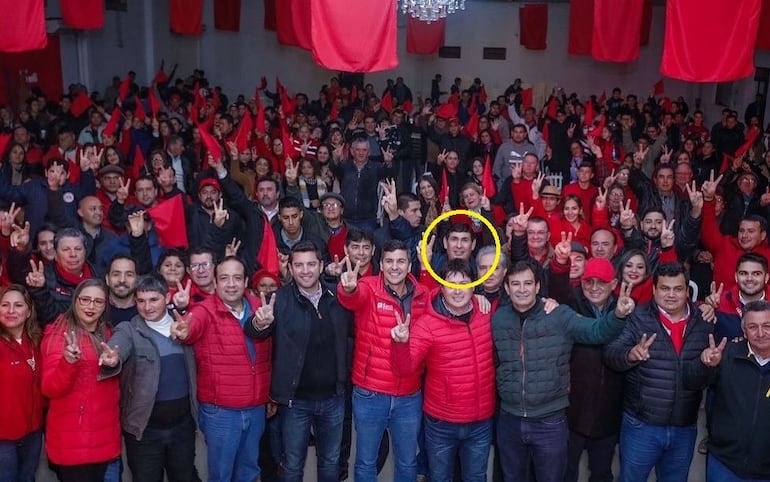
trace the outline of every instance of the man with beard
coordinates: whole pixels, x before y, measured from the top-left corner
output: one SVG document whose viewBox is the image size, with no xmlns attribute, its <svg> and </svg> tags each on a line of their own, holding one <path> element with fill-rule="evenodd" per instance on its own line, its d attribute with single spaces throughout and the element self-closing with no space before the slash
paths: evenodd
<svg viewBox="0 0 770 482">
<path fill-rule="evenodd" d="M 215 178 L 206 177 L 201 179 L 198 185 L 198 199 L 186 208 L 186 224 L 189 245 L 193 248 L 204 247 L 211 250 L 219 257 L 224 257 L 225 245 L 235 238 L 240 238 L 240 218 L 236 212 L 225 209 L 220 182 Z"/>
<path fill-rule="evenodd" d="M 724 337 L 730 339 L 743 336 L 741 325 L 741 319 L 744 313 L 745 305 L 751 301 L 767 300 L 767 284 L 770 279 L 768 272 L 768 263 L 766 257 L 753 253 L 745 253 L 738 258 L 735 275 L 736 286 L 726 290 L 720 285 L 718 290 L 712 290 L 712 294 L 707 300 L 716 310 L 717 321 L 714 328 L 714 335 L 716 340 L 720 340 Z"/>
<path fill-rule="evenodd" d="M 137 277 L 137 269 L 135 261 L 131 257 L 124 255 L 117 255 L 111 261 L 105 276 L 105 280 L 109 290 L 109 298 L 111 321 L 114 326 L 125 321 L 129 321 L 138 314 L 134 294 Z"/>
</svg>

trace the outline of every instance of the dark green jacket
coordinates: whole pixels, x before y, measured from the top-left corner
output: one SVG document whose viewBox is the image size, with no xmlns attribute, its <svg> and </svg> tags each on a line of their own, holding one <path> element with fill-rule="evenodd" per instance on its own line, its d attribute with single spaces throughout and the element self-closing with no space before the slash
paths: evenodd
<svg viewBox="0 0 770 482">
<path fill-rule="evenodd" d="M 573 344 L 604 344 L 614 339 L 622 331 L 626 319 L 618 319 L 612 312 L 599 319 L 583 317 L 564 305 L 560 305 L 549 316 L 544 313 L 543 303 L 539 300 L 523 324 L 512 305 L 501 306 L 493 315 L 492 324 L 496 366 L 496 382 L 502 410 L 519 417 L 543 418 L 557 414 L 569 405 L 568 397 L 570 381 L 570 357 Z"/>
</svg>

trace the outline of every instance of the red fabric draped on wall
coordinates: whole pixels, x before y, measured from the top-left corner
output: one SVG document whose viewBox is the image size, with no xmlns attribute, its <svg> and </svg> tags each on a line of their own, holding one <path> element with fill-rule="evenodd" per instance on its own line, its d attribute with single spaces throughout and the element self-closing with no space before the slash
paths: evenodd
<svg viewBox="0 0 770 482">
<path fill-rule="evenodd" d="M 591 55 L 592 36 L 594 17 L 593 11 L 594 7 L 594 0 L 570 0 L 569 28 L 568 49 L 568 53 L 572 55 Z"/>
<path fill-rule="evenodd" d="M 3 13 L 0 17 L 0 52 L 21 52 L 40 49 L 46 47 L 46 31 L 44 7 L 44 0 L 34 0 L 22 2 L 11 0 L 0 0 L 0 9 Z"/>
<path fill-rule="evenodd" d="M 214 19 L 215 29 L 229 31 L 239 31 L 240 23 L 241 0 L 214 0 Z"/>
<path fill-rule="evenodd" d="M 643 0 L 594 0 L 593 30 L 591 52 L 594 59 L 606 62 L 628 62 L 636 60 L 639 55 L 640 33 L 642 20 Z"/>
<path fill-rule="evenodd" d="M 276 27 L 278 40 L 281 44 L 296 46 L 309 50 L 312 46 L 310 16 L 311 18 L 311 0 L 276 0 Z"/>
<path fill-rule="evenodd" d="M 45 48 L 26 52 L 8 53 L 0 53 L 0 104 L 9 104 L 18 105 L 25 100 L 29 93 L 28 87 L 38 86 L 45 92 L 50 99 L 59 99 L 62 94 L 62 73 L 59 36 L 53 35 L 48 37 Z M 27 76 L 37 74 L 37 82 L 27 86 L 18 72 L 27 70 Z"/>
<path fill-rule="evenodd" d="M 759 23 L 760 26 L 765 26 L 765 28 L 759 28 L 756 43 L 756 49 L 770 50 L 770 28 L 766 28 L 770 25 L 770 0 L 762 0 L 761 11 Z"/>
<path fill-rule="evenodd" d="M 276 22 L 276 0 L 264 0 L 264 29 L 271 31 L 276 31 L 277 27 Z"/>
<path fill-rule="evenodd" d="M 64 22 L 70 27 L 78 29 L 100 29 L 104 27 L 104 0 L 61 0 L 61 11 Z"/>
<path fill-rule="evenodd" d="M 645 46 L 649 44 L 650 34 L 652 19 L 652 0 L 644 0 L 643 8 L 642 13 L 642 21 L 640 35 L 640 39 L 639 46 Z"/>
<path fill-rule="evenodd" d="M 753 56 L 760 16 L 760 0 L 742 0 L 738 2 L 731 0 L 668 0 L 666 6 L 666 21 L 663 54 L 660 70 L 666 76 L 686 81 L 701 82 L 725 82 L 747 77 L 754 72 Z"/>
<path fill-rule="evenodd" d="M 414 18 L 409 15 L 407 21 L 407 52 L 412 54 L 425 55 L 435 54 L 444 45 L 445 33 L 445 18 L 431 23 L 424 22 Z"/>
<path fill-rule="evenodd" d="M 331 70 L 339 70 L 353 72 L 371 72 L 391 69 L 398 67 L 397 44 L 397 3 L 393 1 L 371 0 L 358 0 L 352 9 L 349 3 L 336 0 L 314 0 L 311 12 L 312 49 L 316 63 Z"/>
<path fill-rule="evenodd" d="M 200 35 L 202 31 L 203 0 L 169 0 L 170 29 L 174 33 L 184 35 Z"/>
<path fill-rule="evenodd" d="M 526 48 L 532 50 L 546 50 L 547 42 L 548 14 L 548 4 L 528 4 L 519 8 L 520 30 L 520 44 Z"/>
</svg>

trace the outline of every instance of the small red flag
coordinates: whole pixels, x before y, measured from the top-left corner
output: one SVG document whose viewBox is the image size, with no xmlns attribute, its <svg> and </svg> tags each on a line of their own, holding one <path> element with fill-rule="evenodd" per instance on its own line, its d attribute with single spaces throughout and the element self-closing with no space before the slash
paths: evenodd
<svg viewBox="0 0 770 482">
<path fill-rule="evenodd" d="M 599 122 L 596 126 L 596 127 L 591 129 L 588 133 L 589 138 L 590 137 L 601 137 L 601 135 L 602 131 L 606 124 L 606 116 L 601 114 Z"/>
<path fill-rule="evenodd" d="M 546 120 L 544 123 L 542 133 L 542 137 L 545 143 L 548 144 L 549 142 L 550 132 L 549 123 L 550 125 L 550 120 Z"/>
<path fill-rule="evenodd" d="M 102 133 L 103 136 L 110 137 L 114 135 L 116 129 L 122 113 L 119 107 L 115 107 L 108 122 L 107 123 Z"/>
<path fill-rule="evenodd" d="M 479 102 L 483 103 L 481 104 L 486 104 L 488 96 L 484 84 L 482 84 L 479 90 L 478 97 Z"/>
<path fill-rule="evenodd" d="M 153 79 L 153 83 L 156 84 L 160 84 L 165 83 L 169 81 L 169 77 L 168 76 L 163 69 L 162 67 L 155 75 Z"/>
<path fill-rule="evenodd" d="M 296 100 L 290 99 L 287 90 L 281 83 L 278 77 L 276 77 L 276 89 L 279 94 L 280 103 L 284 116 L 289 117 L 293 115 L 296 105 Z"/>
<path fill-rule="evenodd" d="M 263 237 L 256 259 L 261 268 L 275 275 L 279 274 L 280 268 L 278 254 L 278 250 L 273 231 L 270 222 L 263 215 Z"/>
<path fill-rule="evenodd" d="M 144 121 L 145 120 L 147 116 L 142 101 L 138 97 L 134 100 L 136 100 L 136 104 L 134 112 L 134 116 L 140 121 Z"/>
<path fill-rule="evenodd" d="M 358 101 L 358 94 L 357 85 L 354 84 L 350 92 L 350 102 L 355 103 L 359 102 Z"/>
<path fill-rule="evenodd" d="M 199 126 L 199 131 L 201 140 L 209 154 L 216 160 L 221 160 L 223 156 L 221 147 L 217 141 L 209 132 L 207 126 Z"/>
<path fill-rule="evenodd" d="M 132 167 L 132 171 L 136 173 L 141 173 L 146 164 L 146 161 L 141 147 L 138 145 L 135 146 L 133 163 Z"/>
<path fill-rule="evenodd" d="M 584 124 L 593 129 L 593 122 L 596 116 L 593 104 L 593 102 L 589 99 L 585 104 Z"/>
<path fill-rule="evenodd" d="M 452 105 L 456 107 L 459 105 L 460 99 L 459 94 L 457 93 L 452 93 L 449 98 L 447 102 Z"/>
<path fill-rule="evenodd" d="M 332 121 L 336 121 L 339 117 L 339 111 L 338 106 L 335 99 L 332 102 L 332 107 L 330 113 L 330 120 Z"/>
<path fill-rule="evenodd" d="M 13 134 L 7 133 L 3 133 L 5 134 L 0 134 L 0 157 L 4 157 L 5 151 L 11 139 L 12 135 Z"/>
<path fill-rule="evenodd" d="M 413 110 L 413 102 L 410 100 L 406 100 L 402 105 L 401 107 L 408 116 Z"/>
<path fill-rule="evenodd" d="M 381 101 L 381 105 L 382 109 L 389 113 L 393 110 L 393 100 L 390 91 L 387 91 L 382 97 Z"/>
<path fill-rule="evenodd" d="M 466 132 L 471 138 L 475 138 L 478 134 L 479 114 L 474 110 L 465 128 Z"/>
<path fill-rule="evenodd" d="M 439 104 L 435 112 L 436 116 L 441 118 L 448 119 L 457 115 L 457 106 L 450 103 Z"/>
<path fill-rule="evenodd" d="M 735 151 L 735 157 L 740 156 L 747 152 L 755 141 L 760 133 L 760 129 L 758 127 L 754 126 L 747 132 L 746 139 L 743 145 L 742 145 Z"/>
<path fill-rule="evenodd" d="M 659 95 L 664 93 L 664 84 L 663 79 L 661 79 L 653 85 L 653 94 L 655 95 Z"/>
<path fill-rule="evenodd" d="M 450 194 L 447 176 L 445 166 L 442 169 L 442 175 L 440 191 L 438 200 L 443 203 L 448 199 Z"/>
<path fill-rule="evenodd" d="M 294 158 L 299 154 L 294 148 L 292 140 L 290 135 L 288 126 L 284 120 L 281 120 L 281 128 L 280 126 L 281 140 L 283 145 L 284 151 L 284 155 L 289 157 Z M 281 170 L 282 174 L 285 169 L 285 158 L 283 163 L 279 163 Z"/>
<path fill-rule="evenodd" d="M 253 129 L 253 124 L 251 115 L 248 111 L 242 118 L 240 122 L 236 137 L 236 144 L 239 152 L 243 152 L 248 150 L 250 145 L 251 133 Z"/>
<path fill-rule="evenodd" d="M 126 76 L 121 82 L 120 86 L 119 87 L 119 94 L 118 96 L 121 102 L 126 101 L 124 100 L 128 97 L 130 86 L 130 80 L 128 76 Z"/>
<path fill-rule="evenodd" d="M 552 119 L 555 119 L 556 117 L 559 104 L 558 98 L 555 96 L 551 96 L 548 102 L 547 107 L 547 116 Z"/>
<path fill-rule="evenodd" d="M 492 171 L 492 167 L 489 153 L 487 153 L 485 157 L 484 171 L 483 171 L 481 183 L 484 194 L 487 198 L 491 198 L 495 196 L 496 192 L 496 186 L 493 178 Z"/>
<path fill-rule="evenodd" d="M 264 134 L 266 131 L 266 127 L 265 112 L 264 107 L 258 94 L 255 99 L 257 110 L 256 120 L 255 125 L 256 130 L 260 133 Z"/>
<path fill-rule="evenodd" d="M 148 100 L 149 104 L 153 117 L 157 117 L 160 110 L 160 103 L 156 96 L 155 96 L 153 88 L 148 89 Z"/>
<path fill-rule="evenodd" d="M 185 248 L 188 246 L 187 231 L 185 225 L 185 211 L 181 193 L 161 202 L 154 207 L 148 209 L 147 212 L 153 220 L 153 224 L 158 235 L 159 242 L 161 246 L 170 247 L 181 247 Z"/>
<path fill-rule="evenodd" d="M 598 103 L 600 107 L 605 105 L 607 99 L 606 92 L 607 91 L 603 91 L 597 102 L 599 102 Z"/>
<path fill-rule="evenodd" d="M 521 96 L 522 102 L 522 106 L 525 110 L 533 106 L 533 88 L 522 89 Z"/>
<path fill-rule="evenodd" d="M 90 98 L 86 92 L 80 92 L 72 101 L 70 109 L 72 113 L 75 117 L 79 117 L 85 112 L 93 105 L 93 101 Z"/>
</svg>

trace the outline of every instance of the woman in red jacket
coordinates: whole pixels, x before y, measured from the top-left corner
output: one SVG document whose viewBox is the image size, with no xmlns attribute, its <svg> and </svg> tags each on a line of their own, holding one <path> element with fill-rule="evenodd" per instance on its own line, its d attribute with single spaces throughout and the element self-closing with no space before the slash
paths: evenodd
<svg viewBox="0 0 770 482">
<path fill-rule="evenodd" d="M 19 285 L 11 285 L 0 291 L 0 395 L 0 469 L 3 480 L 27 482 L 33 480 L 38 467 L 42 443 L 42 432 L 43 398 L 40 386 L 40 353 L 39 346 L 41 335 L 32 300 L 26 289 Z"/>
<path fill-rule="evenodd" d="M 46 450 L 49 460 L 57 466 L 59 479 L 63 482 L 102 482 L 109 464 L 120 456 L 121 448 L 119 413 L 120 388 L 118 378 L 100 380 L 98 362 L 99 354 L 110 334 L 107 309 L 108 291 L 103 282 L 97 279 L 90 279 L 79 284 L 73 295 L 71 307 L 57 319 L 55 323 L 47 327 L 42 344 L 43 360 L 42 387 L 43 394 L 51 400 L 46 422 Z"/>
</svg>

